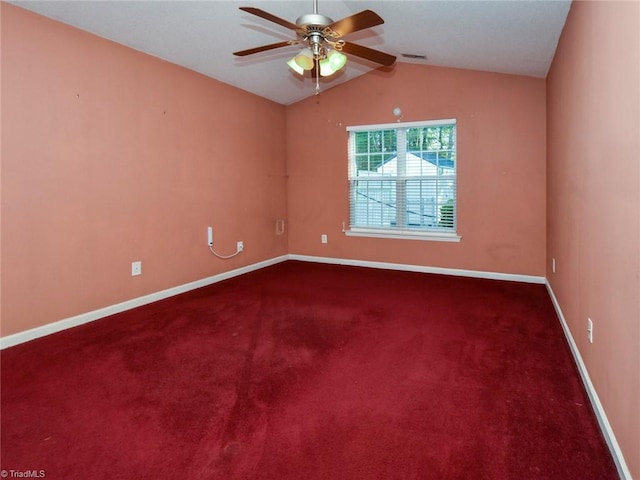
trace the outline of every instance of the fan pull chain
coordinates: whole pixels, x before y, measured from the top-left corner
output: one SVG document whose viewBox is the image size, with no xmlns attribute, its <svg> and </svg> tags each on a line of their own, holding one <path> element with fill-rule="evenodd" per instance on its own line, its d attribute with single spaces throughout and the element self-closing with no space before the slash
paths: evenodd
<svg viewBox="0 0 640 480">
<path fill-rule="evenodd" d="M 315 68 L 316 74 L 316 81 L 315 94 L 317 97 L 320 93 L 320 83 L 319 85 L 320 70 L 319 61 L 316 57 L 316 70 Z"/>
</svg>

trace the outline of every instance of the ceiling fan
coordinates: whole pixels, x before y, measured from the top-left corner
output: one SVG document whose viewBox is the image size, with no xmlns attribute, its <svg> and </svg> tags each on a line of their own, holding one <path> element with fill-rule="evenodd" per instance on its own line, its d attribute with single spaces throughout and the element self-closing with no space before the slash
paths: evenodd
<svg viewBox="0 0 640 480">
<path fill-rule="evenodd" d="M 318 13 L 317 0 L 313 0 L 313 13 L 302 15 L 297 19 L 295 24 L 260 9 L 251 7 L 239 7 L 244 11 L 270 21 L 294 31 L 297 38 L 292 40 L 284 41 L 236 52 L 233 54 L 241 57 L 278 48 L 300 44 L 306 46 L 287 63 L 293 70 L 302 75 L 306 71 L 311 71 L 312 77 L 316 78 L 316 95 L 319 91 L 318 77 L 331 75 L 341 69 L 346 63 L 345 53 L 352 55 L 386 66 L 392 65 L 397 60 L 395 56 L 367 47 L 346 41 L 341 38 L 346 35 L 382 24 L 384 20 L 372 10 L 365 10 L 337 21 Z"/>
</svg>

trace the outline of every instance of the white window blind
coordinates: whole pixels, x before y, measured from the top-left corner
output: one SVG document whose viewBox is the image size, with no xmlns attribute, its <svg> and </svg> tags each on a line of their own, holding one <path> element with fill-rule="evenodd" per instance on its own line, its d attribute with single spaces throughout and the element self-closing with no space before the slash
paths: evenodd
<svg viewBox="0 0 640 480">
<path fill-rule="evenodd" d="M 391 234 L 456 236 L 457 217 L 456 202 L 456 172 L 457 168 L 456 143 L 456 120 L 451 120 L 432 121 L 351 127 L 347 127 L 349 134 L 350 231 L 355 232 Z"/>
</svg>

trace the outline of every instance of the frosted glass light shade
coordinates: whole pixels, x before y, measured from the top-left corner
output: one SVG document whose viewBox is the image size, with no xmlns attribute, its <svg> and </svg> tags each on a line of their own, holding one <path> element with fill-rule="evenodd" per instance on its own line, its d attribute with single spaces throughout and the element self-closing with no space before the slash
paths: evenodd
<svg viewBox="0 0 640 480">
<path fill-rule="evenodd" d="M 327 58 L 331 63 L 331 64 L 336 72 L 343 67 L 346 63 L 347 59 L 346 55 L 337 50 L 331 50 L 328 54 Z"/>
<path fill-rule="evenodd" d="M 329 76 L 336 72 L 328 58 L 319 62 L 320 68 L 320 75 L 323 77 Z"/>
<path fill-rule="evenodd" d="M 304 70 L 312 70 L 314 63 L 314 58 L 312 52 L 308 48 L 304 48 L 306 49 L 301 50 L 299 54 L 294 57 L 294 60 L 297 65 Z"/>
<path fill-rule="evenodd" d="M 294 71 L 300 75 L 304 75 L 304 69 L 299 66 L 296 62 L 294 57 L 287 62 L 287 65 Z"/>
<path fill-rule="evenodd" d="M 320 62 L 320 75 L 324 77 L 329 76 L 333 74 L 343 67 L 346 63 L 346 57 L 347 56 L 336 50 L 332 50 L 328 52 L 327 57 Z"/>
</svg>

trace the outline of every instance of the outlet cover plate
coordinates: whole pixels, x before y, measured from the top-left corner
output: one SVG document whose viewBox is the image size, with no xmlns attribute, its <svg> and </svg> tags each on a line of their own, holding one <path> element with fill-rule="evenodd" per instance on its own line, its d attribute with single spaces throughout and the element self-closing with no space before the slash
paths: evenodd
<svg viewBox="0 0 640 480">
<path fill-rule="evenodd" d="M 137 276 L 142 274 L 142 268 L 141 261 L 133 261 L 131 265 L 131 275 L 133 276 Z"/>
</svg>

